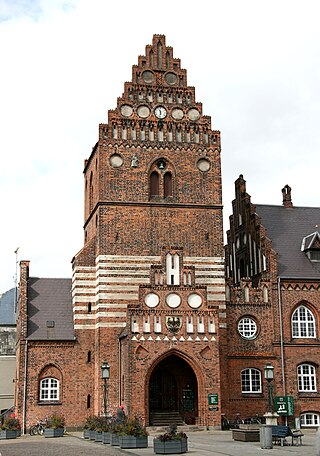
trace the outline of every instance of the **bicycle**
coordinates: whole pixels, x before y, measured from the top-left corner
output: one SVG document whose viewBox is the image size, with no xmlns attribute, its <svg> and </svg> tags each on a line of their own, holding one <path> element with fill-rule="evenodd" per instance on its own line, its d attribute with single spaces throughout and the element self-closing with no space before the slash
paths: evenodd
<svg viewBox="0 0 320 456">
<path fill-rule="evenodd" d="M 39 420 L 36 424 L 30 427 L 29 431 L 30 435 L 43 435 L 46 423 L 46 420 L 44 421 Z"/>
</svg>

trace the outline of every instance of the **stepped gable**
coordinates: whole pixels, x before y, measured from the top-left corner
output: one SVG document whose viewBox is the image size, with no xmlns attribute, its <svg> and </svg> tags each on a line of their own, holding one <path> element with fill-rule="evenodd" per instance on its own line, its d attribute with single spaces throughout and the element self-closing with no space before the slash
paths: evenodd
<svg viewBox="0 0 320 456">
<path fill-rule="evenodd" d="M 132 65 L 132 81 L 125 83 L 123 95 L 118 98 L 116 109 L 108 111 L 108 124 L 100 124 L 100 139 L 133 140 L 157 141 L 158 137 L 157 132 L 160 127 L 164 132 L 163 143 L 173 142 L 179 138 L 182 131 L 180 142 L 200 143 L 220 145 L 220 131 L 211 131 L 211 117 L 202 115 L 202 103 L 196 102 L 195 95 L 195 88 L 187 85 L 187 71 L 181 68 L 181 59 L 173 58 L 173 48 L 166 45 L 165 35 L 154 35 L 152 45 L 146 45 L 145 56 L 138 56 L 138 65 Z M 147 131 L 144 138 L 137 136 L 136 127 L 140 129 L 145 126 Z M 127 131 L 130 126 L 136 132 L 132 135 Z M 168 130 L 173 132 L 172 140 L 167 135 Z M 178 127 L 178 134 L 173 131 Z"/>
</svg>

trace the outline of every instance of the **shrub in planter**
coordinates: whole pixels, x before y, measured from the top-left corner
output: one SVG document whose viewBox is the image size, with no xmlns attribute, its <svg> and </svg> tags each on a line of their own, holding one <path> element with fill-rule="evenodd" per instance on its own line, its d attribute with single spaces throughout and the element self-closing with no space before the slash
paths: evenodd
<svg viewBox="0 0 320 456">
<path fill-rule="evenodd" d="M 187 435 L 182 432 L 177 432 L 177 425 L 171 425 L 168 429 L 166 433 L 161 435 L 154 439 L 154 452 L 157 454 L 179 454 L 184 453 L 188 451 L 187 439 Z"/>
<path fill-rule="evenodd" d="M 65 421 L 64 417 L 59 415 L 54 414 L 47 419 L 46 424 L 44 435 L 46 438 L 55 437 L 62 437 L 64 433 Z"/>
<path fill-rule="evenodd" d="M 119 444 L 119 433 L 121 433 L 125 423 L 126 417 L 122 406 L 120 406 L 117 411 L 115 415 L 113 415 L 110 419 L 110 430 L 111 434 L 110 437 L 110 441 L 111 445 L 116 446 L 120 445 Z"/>
<path fill-rule="evenodd" d="M 119 443 L 121 448 L 148 448 L 148 434 L 144 425 L 141 419 L 137 416 L 132 418 L 126 417 L 122 427 L 119 433 Z"/>
<path fill-rule="evenodd" d="M 14 414 L 12 414 L 9 418 L 5 419 L 3 423 L 0 427 L 0 439 L 13 439 L 20 435 L 20 428 L 21 430 L 20 424 L 18 419 L 16 419 Z"/>
</svg>

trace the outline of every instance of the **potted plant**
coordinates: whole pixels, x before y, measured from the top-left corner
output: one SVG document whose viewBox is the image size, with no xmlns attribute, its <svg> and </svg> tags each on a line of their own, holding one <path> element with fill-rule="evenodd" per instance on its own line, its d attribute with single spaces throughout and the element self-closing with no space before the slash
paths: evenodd
<svg viewBox="0 0 320 456">
<path fill-rule="evenodd" d="M 86 419 L 84 426 L 84 431 L 83 435 L 84 439 L 90 439 L 90 431 L 94 430 L 95 428 L 94 417 L 90 416 L 89 415 Z"/>
<path fill-rule="evenodd" d="M 0 439 L 13 439 L 20 435 L 20 425 L 19 421 L 15 416 L 13 413 L 10 417 L 5 419 L 2 425 L 0 425 Z"/>
<path fill-rule="evenodd" d="M 187 439 L 188 439 L 187 435 L 183 432 L 177 432 L 177 425 L 171 424 L 166 433 L 161 435 L 154 439 L 154 452 L 157 454 L 179 454 L 184 453 L 188 451 Z"/>
<path fill-rule="evenodd" d="M 53 414 L 53 415 L 48 418 L 47 417 L 44 433 L 45 438 L 60 437 L 62 437 L 64 434 L 65 421 L 63 416 Z"/>
<path fill-rule="evenodd" d="M 119 446 L 119 432 L 121 432 L 125 422 L 126 417 L 124 411 L 123 406 L 120 406 L 117 411 L 115 415 L 111 417 L 110 422 L 110 442 L 112 446 Z"/>
<path fill-rule="evenodd" d="M 102 437 L 103 425 L 104 417 L 100 416 L 96 416 L 94 422 L 95 420 L 95 439 L 93 439 L 97 442 L 102 442 Z"/>
<path fill-rule="evenodd" d="M 145 427 L 141 419 L 137 416 L 132 418 L 126 417 L 125 421 L 122 426 L 119 432 L 119 440 L 120 448 L 148 448 L 148 434 Z"/>
<path fill-rule="evenodd" d="M 108 417 L 103 417 L 101 422 L 102 436 L 102 443 L 105 444 L 110 444 L 111 442 L 111 431 L 110 418 Z"/>
</svg>

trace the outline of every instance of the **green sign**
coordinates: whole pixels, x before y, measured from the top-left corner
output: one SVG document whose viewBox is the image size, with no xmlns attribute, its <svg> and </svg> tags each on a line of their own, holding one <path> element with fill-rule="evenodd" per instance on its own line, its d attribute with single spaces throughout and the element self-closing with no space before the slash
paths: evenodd
<svg viewBox="0 0 320 456">
<path fill-rule="evenodd" d="M 283 416 L 293 416 L 294 414 L 294 400 L 292 396 L 275 396 L 274 399 L 274 409 L 277 414 Z"/>
<path fill-rule="evenodd" d="M 211 393 L 212 394 L 208 394 L 208 404 L 209 406 L 214 405 L 218 405 L 218 395 L 216 392 L 215 394 Z"/>
</svg>

